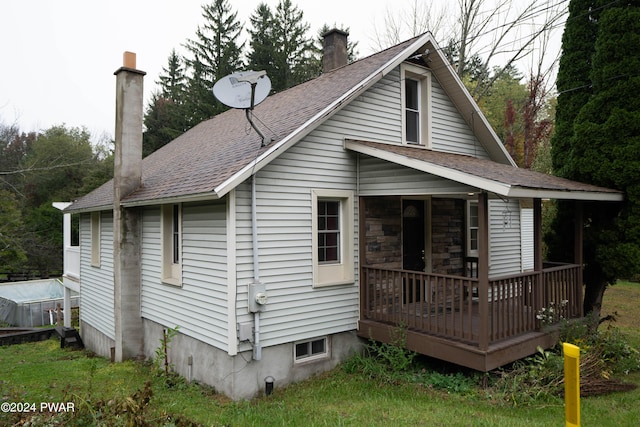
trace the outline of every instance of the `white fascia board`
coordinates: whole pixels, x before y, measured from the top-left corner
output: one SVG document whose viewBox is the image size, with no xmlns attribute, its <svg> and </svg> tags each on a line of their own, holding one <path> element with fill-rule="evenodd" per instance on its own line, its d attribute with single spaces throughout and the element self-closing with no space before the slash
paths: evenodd
<svg viewBox="0 0 640 427">
<path fill-rule="evenodd" d="M 399 54 L 380 69 L 382 76 L 385 76 L 392 71 L 408 58 L 411 54 L 421 47 L 429 42 L 435 46 L 433 38 L 430 32 L 424 34 Z"/>
<path fill-rule="evenodd" d="M 536 198 L 545 199 L 568 200 L 597 201 L 603 201 L 618 202 L 624 200 L 624 195 L 621 193 L 590 191 L 553 190 L 537 189 L 531 189 L 519 187 L 513 187 L 506 196 L 512 198 Z"/>
<path fill-rule="evenodd" d="M 112 204 L 110 205 L 106 205 L 96 206 L 80 209 L 73 209 L 73 205 L 72 205 L 63 211 L 63 213 L 67 213 L 78 214 L 94 212 L 111 211 L 113 210 L 113 206 Z"/>
<path fill-rule="evenodd" d="M 460 105 L 456 102 L 459 98 L 449 92 L 448 88 L 443 84 L 443 89 L 447 94 L 458 110 L 465 118 L 473 133 L 479 132 L 475 128 L 474 118 L 467 118 L 469 114 L 467 107 L 471 110 L 471 116 L 476 115 L 480 120 L 480 124 L 490 140 L 486 141 L 492 144 L 493 150 L 489 147 L 484 146 L 490 154 L 495 149 L 513 166 L 517 166 L 515 162 L 506 149 L 476 102 L 471 95 L 451 64 L 442 53 L 442 49 L 438 48 L 437 43 L 431 41 L 435 48 L 435 53 L 440 59 L 441 65 L 432 69 L 436 78 L 443 73 L 447 73 L 449 77 L 453 79 L 457 85 L 459 92 L 462 96 L 461 100 L 464 105 Z M 476 135 L 481 145 L 484 145 L 483 140 Z"/>
<path fill-rule="evenodd" d="M 510 185 L 498 182 L 459 171 L 425 161 L 411 158 L 388 151 L 361 145 L 355 142 L 345 141 L 345 148 L 357 152 L 404 166 L 470 186 L 471 187 L 483 190 L 507 197 L 511 188 Z"/>
<path fill-rule="evenodd" d="M 122 207 L 130 207 L 149 206 L 167 204 L 185 203 L 217 200 L 221 198 L 214 192 L 209 192 L 205 193 L 202 193 L 172 197 L 168 197 L 155 199 L 147 199 L 129 202 L 121 202 Z"/>
</svg>

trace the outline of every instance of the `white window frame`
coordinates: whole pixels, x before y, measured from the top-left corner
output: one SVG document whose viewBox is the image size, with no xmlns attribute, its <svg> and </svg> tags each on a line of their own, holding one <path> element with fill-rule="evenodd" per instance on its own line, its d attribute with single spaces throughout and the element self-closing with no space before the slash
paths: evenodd
<svg viewBox="0 0 640 427">
<path fill-rule="evenodd" d="M 354 237 L 355 233 L 354 226 L 354 195 L 352 191 L 340 190 L 313 189 L 312 194 L 312 253 L 313 275 L 313 286 L 317 287 L 350 284 L 354 284 Z M 340 225 L 339 258 L 338 262 L 320 263 L 318 253 L 318 200 L 340 201 Z"/>
<path fill-rule="evenodd" d="M 96 267 L 101 267 L 101 212 L 91 212 L 90 217 L 91 246 L 91 266 Z"/>
<path fill-rule="evenodd" d="M 478 257 L 478 248 L 474 249 L 471 249 L 471 234 L 472 230 L 476 230 L 476 246 L 478 245 L 479 229 L 479 222 L 474 228 L 471 224 L 471 210 L 472 206 L 476 206 L 476 212 L 477 212 L 479 204 L 477 200 L 467 200 L 466 207 L 466 250 L 467 256 L 472 257 Z M 476 214 L 476 220 L 478 220 L 478 215 Z"/>
<path fill-rule="evenodd" d="M 431 148 L 431 113 L 432 109 L 431 102 L 431 90 L 432 82 L 431 73 L 428 69 L 411 64 L 401 64 L 401 82 L 402 130 L 402 143 L 407 145 Z M 408 79 L 418 81 L 419 115 L 419 119 L 418 142 L 407 141 L 406 128 L 406 95 L 405 80 Z"/>
<path fill-rule="evenodd" d="M 162 256 L 162 282 L 174 286 L 182 286 L 182 255 L 183 221 L 182 208 L 182 204 L 171 204 L 167 205 L 163 205 L 161 209 L 161 234 Z M 178 217 L 176 223 L 175 218 L 176 207 Z M 178 230 L 174 229 L 174 224 L 177 224 Z M 174 238 L 177 232 L 177 243 Z"/>
<path fill-rule="evenodd" d="M 300 364 L 323 360 L 330 358 L 330 342 L 329 338 L 325 336 L 321 338 L 316 338 L 308 340 L 295 342 L 293 346 L 293 359 L 295 364 Z M 322 352 L 313 353 L 312 349 L 315 342 L 320 342 L 320 341 L 324 342 L 324 351 Z M 302 355 L 298 355 L 297 348 L 302 345 L 306 345 L 309 351 L 308 354 Z"/>
</svg>

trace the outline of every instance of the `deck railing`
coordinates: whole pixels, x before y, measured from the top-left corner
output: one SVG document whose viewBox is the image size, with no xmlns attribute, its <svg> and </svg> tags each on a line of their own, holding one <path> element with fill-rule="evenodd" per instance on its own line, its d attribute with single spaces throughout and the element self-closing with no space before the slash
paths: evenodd
<svg viewBox="0 0 640 427">
<path fill-rule="evenodd" d="M 361 276 L 362 296 L 361 318 L 396 325 L 401 325 L 409 329 L 476 345 L 482 342 L 480 334 L 487 330 L 488 342 L 495 342 L 528 332 L 535 331 L 547 324 L 581 316 L 581 288 L 578 284 L 579 265 L 565 265 L 545 269 L 541 272 L 525 273 L 490 279 L 487 295 L 483 297 L 488 301 L 488 314 L 486 318 L 480 317 L 479 302 L 483 296 L 479 294 L 477 278 L 445 275 L 370 267 L 363 267 Z"/>
<path fill-rule="evenodd" d="M 74 278 L 79 279 L 80 275 L 80 252 L 78 246 L 66 246 L 64 252 L 64 275 L 70 277 Z"/>
</svg>

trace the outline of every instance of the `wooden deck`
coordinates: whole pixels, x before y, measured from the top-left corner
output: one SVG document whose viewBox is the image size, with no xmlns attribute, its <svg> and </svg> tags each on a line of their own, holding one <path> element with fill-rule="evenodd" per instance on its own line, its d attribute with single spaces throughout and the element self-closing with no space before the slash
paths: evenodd
<svg viewBox="0 0 640 427">
<path fill-rule="evenodd" d="M 482 371 L 486 371 L 535 353 L 537 346 L 549 347 L 556 343 L 557 334 L 541 330 L 563 319 L 580 317 L 581 288 L 577 286 L 577 265 L 551 267 L 537 273 L 529 273 L 499 278 L 489 281 L 488 289 L 480 289 L 478 279 L 470 278 L 364 267 L 361 276 L 361 317 L 358 335 L 384 342 L 396 342 L 398 327 L 406 328 L 406 345 L 411 350 Z M 537 318 L 544 313 L 544 319 Z M 550 315 L 549 308 L 554 308 Z"/>
</svg>

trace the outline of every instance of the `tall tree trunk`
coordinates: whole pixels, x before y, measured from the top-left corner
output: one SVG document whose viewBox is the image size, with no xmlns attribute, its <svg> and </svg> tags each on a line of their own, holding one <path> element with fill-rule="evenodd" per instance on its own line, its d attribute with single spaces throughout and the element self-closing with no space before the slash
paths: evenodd
<svg viewBox="0 0 640 427">
<path fill-rule="evenodd" d="M 592 314 L 595 318 L 600 318 L 603 298 L 605 291 L 609 284 L 605 278 L 601 275 L 592 273 L 594 272 L 585 271 L 585 287 L 583 305 L 585 315 Z"/>
</svg>

